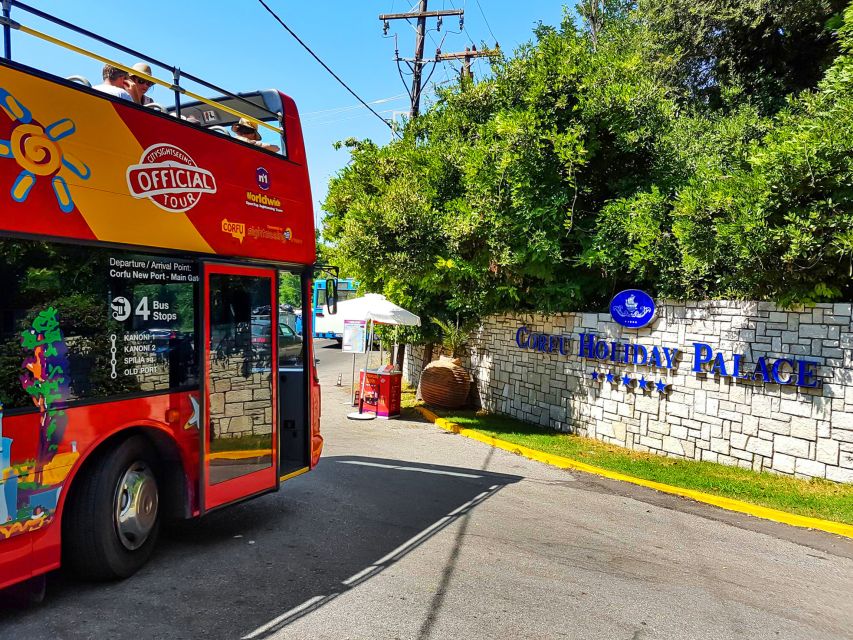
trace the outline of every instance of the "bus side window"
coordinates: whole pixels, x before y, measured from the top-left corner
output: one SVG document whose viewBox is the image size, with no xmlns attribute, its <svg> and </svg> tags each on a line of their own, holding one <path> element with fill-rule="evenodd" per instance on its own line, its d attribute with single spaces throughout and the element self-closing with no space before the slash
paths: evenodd
<svg viewBox="0 0 853 640">
<path fill-rule="evenodd" d="M 123 394 L 182 390 L 198 386 L 198 359 L 195 347 L 197 278 L 195 262 L 176 257 L 162 258 L 121 251 L 66 244 L 0 239 L 0 282 L 5 283 L 0 303 L 0 400 L 7 410 L 35 408 L 20 378 L 33 351 L 22 342 L 22 334 L 34 334 L 37 326 L 58 326 L 50 336 L 54 342 L 51 365 L 62 368 L 62 400 L 69 403 L 85 400 L 106 400 Z M 141 264 L 153 265 L 144 270 L 136 267 Z M 155 271 L 158 279 L 148 278 Z"/>
</svg>

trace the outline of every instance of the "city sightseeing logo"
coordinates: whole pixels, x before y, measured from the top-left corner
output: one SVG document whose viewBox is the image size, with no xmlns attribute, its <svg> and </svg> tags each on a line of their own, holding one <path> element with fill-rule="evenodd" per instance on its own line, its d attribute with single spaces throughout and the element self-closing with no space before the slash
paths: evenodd
<svg viewBox="0 0 853 640">
<path fill-rule="evenodd" d="M 212 173 L 199 167 L 189 155 L 178 147 L 163 143 L 159 143 L 151 146 L 143 152 L 139 164 L 130 166 L 127 170 L 127 181 L 131 195 L 136 199 L 147 198 L 163 210 L 177 213 L 189 211 L 197 204 L 204 193 L 217 193 L 216 183 Z"/>
</svg>

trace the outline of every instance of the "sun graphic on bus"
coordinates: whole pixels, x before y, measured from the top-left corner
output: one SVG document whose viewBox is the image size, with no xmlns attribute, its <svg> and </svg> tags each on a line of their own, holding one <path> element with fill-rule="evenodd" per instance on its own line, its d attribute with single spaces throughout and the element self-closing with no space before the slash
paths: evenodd
<svg viewBox="0 0 853 640">
<path fill-rule="evenodd" d="M 0 88 L 0 107 L 12 121 L 18 123 L 12 131 L 10 140 L 0 140 L 0 157 L 13 158 L 22 169 L 11 188 L 11 197 L 18 202 L 25 201 L 39 176 L 47 177 L 51 175 L 51 183 L 59 208 L 66 213 L 73 211 L 74 205 L 69 188 L 64 178 L 57 174 L 64 167 L 83 180 L 90 178 L 91 170 L 87 165 L 72 155 L 63 152 L 58 142 L 74 133 L 76 129 L 73 121 L 67 118 L 61 119 L 45 127 L 33 121 L 31 112 L 5 89 Z"/>
</svg>

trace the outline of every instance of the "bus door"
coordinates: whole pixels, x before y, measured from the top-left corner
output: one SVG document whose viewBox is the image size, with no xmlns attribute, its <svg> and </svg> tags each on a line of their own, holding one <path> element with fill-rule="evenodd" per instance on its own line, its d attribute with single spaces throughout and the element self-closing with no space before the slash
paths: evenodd
<svg viewBox="0 0 853 640">
<path fill-rule="evenodd" d="M 276 374 L 277 334 L 276 274 L 274 270 L 238 266 L 206 264 L 204 269 L 205 287 L 204 317 L 205 321 L 205 395 L 202 443 L 202 471 L 205 510 L 235 501 L 277 487 L 277 403 L 278 383 Z"/>
</svg>

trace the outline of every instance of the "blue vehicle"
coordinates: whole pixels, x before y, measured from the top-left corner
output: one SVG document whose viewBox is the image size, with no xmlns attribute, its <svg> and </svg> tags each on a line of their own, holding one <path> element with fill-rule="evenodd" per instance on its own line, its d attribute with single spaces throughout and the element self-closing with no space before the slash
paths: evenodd
<svg viewBox="0 0 853 640">
<path fill-rule="evenodd" d="M 322 338 L 335 339 L 339 341 L 343 341 L 342 325 L 340 321 L 334 323 L 331 317 L 326 317 L 326 280 L 319 279 L 314 282 L 311 305 L 313 333 L 314 338 Z M 351 278 L 338 279 L 337 299 L 338 303 L 357 297 L 359 282 Z M 305 310 L 303 305 L 303 314 Z"/>
</svg>

